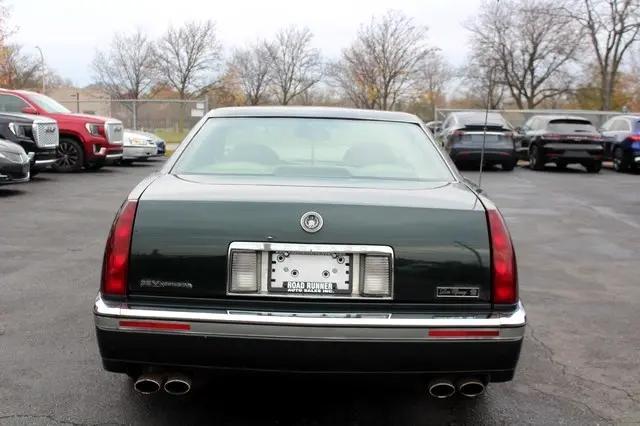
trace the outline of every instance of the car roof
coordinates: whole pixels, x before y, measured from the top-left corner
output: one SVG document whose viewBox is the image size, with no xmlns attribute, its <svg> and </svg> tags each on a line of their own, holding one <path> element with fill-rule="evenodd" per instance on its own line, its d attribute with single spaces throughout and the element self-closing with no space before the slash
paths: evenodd
<svg viewBox="0 0 640 426">
<path fill-rule="evenodd" d="M 484 125 L 485 121 L 489 124 L 497 124 L 502 125 L 507 123 L 506 119 L 499 113 L 491 112 L 488 113 L 480 111 L 465 111 L 461 112 L 453 112 L 451 115 L 455 116 L 460 123 L 467 124 L 475 124 Z"/>
<path fill-rule="evenodd" d="M 29 95 L 38 94 L 37 92 L 19 89 L 10 89 L 2 88 L 1 87 L 0 92 L 6 92 L 16 94 Z"/>
<path fill-rule="evenodd" d="M 622 118 L 627 119 L 636 120 L 640 119 L 640 115 L 626 114 L 622 114 L 624 115 L 616 115 L 609 118 L 609 120 L 618 118 Z"/>
<path fill-rule="evenodd" d="M 593 123 L 588 119 L 584 117 L 579 116 L 563 115 L 536 115 L 531 117 L 531 118 L 535 118 L 542 119 L 547 121 L 556 120 L 570 120 L 585 121 L 591 123 Z"/>
<path fill-rule="evenodd" d="M 388 121 L 412 123 L 418 124 L 422 122 L 416 115 L 402 112 L 369 110 L 350 108 L 324 107 L 298 106 L 247 106 L 245 107 L 227 107 L 215 109 L 208 113 L 206 117 L 272 117 L 327 118 L 363 120 Z"/>
</svg>

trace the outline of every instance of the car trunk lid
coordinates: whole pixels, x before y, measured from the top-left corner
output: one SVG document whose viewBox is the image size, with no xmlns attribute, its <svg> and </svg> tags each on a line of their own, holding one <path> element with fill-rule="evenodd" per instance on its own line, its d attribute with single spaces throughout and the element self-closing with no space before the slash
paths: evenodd
<svg viewBox="0 0 640 426">
<path fill-rule="evenodd" d="M 305 244 L 333 244 L 391 246 L 394 254 L 394 302 L 425 303 L 431 302 L 454 303 L 490 302 L 490 248 L 485 211 L 475 194 L 462 184 L 438 182 L 393 182 L 373 187 L 368 181 L 344 184 L 297 181 L 272 181 L 268 179 L 165 175 L 154 181 L 140 197 L 131 246 L 131 259 L 129 273 L 129 294 L 146 295 L 198 299 L 231 297 L 227 294 L 227 253 L 232 242 L 275 242 Z M 319 233 L 305 233 L 300 224 L 301 216 L 310 210 L 322 214 L 324 226 Z M 439 288 L 477 288 L 477 297 L 455 297 Z"/>
</svg>

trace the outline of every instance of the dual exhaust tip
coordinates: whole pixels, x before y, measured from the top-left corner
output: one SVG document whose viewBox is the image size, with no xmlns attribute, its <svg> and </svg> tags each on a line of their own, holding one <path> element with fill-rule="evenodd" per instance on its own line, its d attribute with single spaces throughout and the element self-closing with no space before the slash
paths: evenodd
<svg viewBox="0 0 640 426">
<path fill-rule="evenodd" d="M 444 399 L 453 396 L 457 392 L 462 395 L 469 398 L 474 398 L 483 394 L 486 389 L 486 385 L 484 381 L 478 378 L 464 378 L 454 382 L 448 379 L 435 379 L 430 382 L 428 386 L 428 392 L 430 396 L 439 399 Z"/>
<path fill-rule="evenodd" d="M 190 392 L 192 386 L 190 378 L 183 374 L 148 373 L 147 373 L 140 375 L 134 383 L 134 390 L 141 394 L 147 395 L 156 393 L 162 390 L 169 394 L 178 396 L 180 395 L 184 395 Z"/>
<path fill-rule="evenodd" d="M 181 374 L 149 373 L 144 373 L 134 383 L 134 388 L 138 393 L 146 395 L 154 394 L 162 390 L 171 395 L 179 396 L 184 395 L 190 392 L 192 385 L 191 379 L 187 375 Z M 478 378 L 463 378 L 454 382 L 448 379 L 434 379 L 428 385 L 428 391 L 429 395 L 437 399 L 445 399 L 451 397 L 457 392 L 462 395 L 469 398 L 474 398 L 483 394 L 486 389 L 486 385 L 484 381 Z"/>
</svg>

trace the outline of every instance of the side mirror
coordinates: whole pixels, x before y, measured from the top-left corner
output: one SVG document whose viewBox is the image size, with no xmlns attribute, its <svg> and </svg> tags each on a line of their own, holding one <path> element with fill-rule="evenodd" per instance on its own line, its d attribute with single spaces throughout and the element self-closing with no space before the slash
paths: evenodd
<svg viewBox="0 0 640 426">
<path fill-rule="evenodd" d="M 23 107 L 21 111 L 26 114 L 38 115 L 38 112 L 34 107 L 30 106 Z"/>
</svg>

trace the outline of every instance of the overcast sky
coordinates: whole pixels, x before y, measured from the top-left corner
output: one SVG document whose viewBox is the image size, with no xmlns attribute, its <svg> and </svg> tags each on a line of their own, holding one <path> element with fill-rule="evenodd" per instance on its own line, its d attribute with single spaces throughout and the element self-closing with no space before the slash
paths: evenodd
<svg viewBox="0 0 640 426">
<path fill-rule="evenodd" d="M 92 82 L 90 65 L 96 50 L 107 46 L 114 32 L 125 32 L 140 27 L 154 37 L 161 35 L 168 25 L 177 25 L 190 20 L 212 19 L 217 22 L 218 34 L 226 49 L 252 41 L 259 37 L 269 37 L 279 28 L 292 24 L 308 26 L 314 34 L 314 43 L 326 56 L 337 57 L 342 49 L 350 43 L 361 23 L 392 8 L 401 10 L 429 28 L 428 36 L 431 44 L 440 48 L 449 61 L 460 66 L 466 54 L 466 32 L 462 26 L 463 22 L 475 13 L 481 0 L 370 0 L 366 1 L 332 0 L 317 1 L 291 0 L 176 0 L 110 0 L 106 2 L 93 0 L 8 0 L 11 10 L 11 22 L 18 30 L 13 40 L 23 45 L 24 51 L 36 53 L 35 46 L 39 45 L 43 49 L 48 65 L 64 77 L 69 78 L 77 85 L 86 85 Z"/>
</svg>

